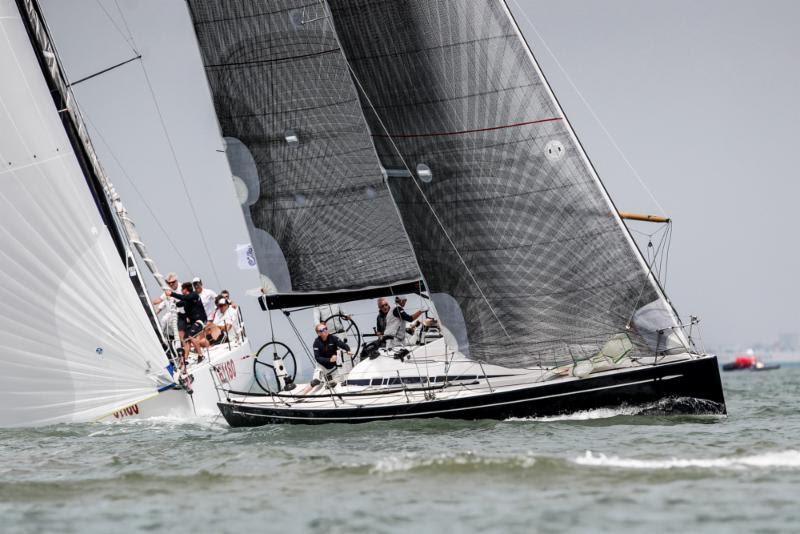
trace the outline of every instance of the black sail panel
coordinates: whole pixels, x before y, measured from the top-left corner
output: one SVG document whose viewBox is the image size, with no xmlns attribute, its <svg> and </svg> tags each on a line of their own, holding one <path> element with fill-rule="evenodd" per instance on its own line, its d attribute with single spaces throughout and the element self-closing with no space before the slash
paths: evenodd
<svg viewBox="0 0 800 534">
<path fill-rule="evenodd" d="M 509 366 L 556 365 L 596 355 L 613 336 L 627 335 L 635 353 L 643 354 L 676 349 L 665 342 L 677 325 L 675 315 L 646 268 L 534 62 L 504 4 L 498 1 L 452 0 L 329 0 L 333 21 L 354 75 L 379 158 L 390 176 L 389 184 L 431 292 L 449 294 L 459 303 L 466 322 L 471 357 Z"/>
<path fill-rule="evenodd" d="M 254 226 L 275 238 L 285 258 L 293 291 L 314 291 L 382 285 L 420 277 L 412 253 L 384 181 L 354 85 L 323 5 L 313 0 L 254 2 L 247 0 L 192 0 L 188 2 L 223 135 L 242 142 L 252 155 L 258 172 L 259 190 L 257 199 L 249 208 Z M 255 247 L 264 240 L 253 239 Z"/>
</svg>

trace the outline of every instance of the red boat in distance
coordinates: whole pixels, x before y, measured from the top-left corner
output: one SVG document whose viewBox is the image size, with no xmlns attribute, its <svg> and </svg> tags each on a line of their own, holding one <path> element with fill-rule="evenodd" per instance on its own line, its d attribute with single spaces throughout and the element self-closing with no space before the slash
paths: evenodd
<svg viewBox="0 0 800 534">
<path fill-rule="evenodd" d="M 752 349 L 748 349 L 745 354 L 746 355 L 737 356 L 734 361 L 723 365 L 723 371 L 747 370 L 756 371 L 780 369 L 780 364 L 766 364 L 758 359 L 755 355 Z"/>
</svg>

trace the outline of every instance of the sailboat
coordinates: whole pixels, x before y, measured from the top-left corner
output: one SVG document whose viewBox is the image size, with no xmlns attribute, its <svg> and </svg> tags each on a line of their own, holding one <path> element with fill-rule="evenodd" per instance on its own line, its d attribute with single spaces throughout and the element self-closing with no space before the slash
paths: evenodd
<svg viewBox="0 0 800 534">
<path fill-rule="evenodd" d="M 285 257 L 291 288 L 262 298 L 264 310 L 280 310 L 288 317 L 300 308 L 412 292 L 432 301 L 439 315 L 415 341 L 394 348 L 366 347 L 355 359 L 339 355 L 340 372 L 317 383 L 294 384 L 295 356 L 273 346 L 261 364 L 273 376 L 261 394 L 224 389 L 219 408 L 230 426 L 294 423 L 358 422 L 425 417 L 476 419 L 541 416 L 602 407 L 667 402 L 685 412 L 726 413 L 716 356 L 699 351 L 627 229 L 504 2 L 332 0 L 265 4 L 188 0 L 223 135 L 247 147 L 256 168 L 257 201 L 250 206 L 253 224 L 273 236 Z"/>
<path fill-rule="evenodd" d="M 33 0 L 0 1 L 0 66 L 5 74 L 0 89 L 0 201 L 2 205 L 0 283 L 4 340 L 1 359 L 4 369 L 0 382 L 0 427 L 28 426 L 158 415 L 187 415 L 206 405 L 215 410 L 215 385 L 237 381 L 234 364 L 250 356 L 246 338 L 215 348 L 204 363 L 193 362 L 181 378 L 174 343 L 164 337 L 158 325 L 137 260 L 143 261 L 161 288 L 165 283 L 98 159 L 52 43 L 38 3 Z M 196 377 L 192 388 L 177 384 L 191 375 Z"/>
</svg>

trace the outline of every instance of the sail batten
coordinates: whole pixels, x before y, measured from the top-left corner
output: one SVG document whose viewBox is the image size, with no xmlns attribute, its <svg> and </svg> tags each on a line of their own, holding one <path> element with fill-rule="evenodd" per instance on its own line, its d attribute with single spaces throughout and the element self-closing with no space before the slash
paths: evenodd
<svg viewBox="0 0 800 534">
<path fill-rule="evenodd" d="M 494 363 L 521 367 L 558 365 L 596 355 L 613 336 L 626 335 L 635 347 L 632 356 L 683 349 L 684 338 L 662 333 L 679 330 L 676 317 L 628 233 L 502 1 L 443 0 L 439 2 L 372 0 L 329 0 L 333 22 L 360 91 L 362 107 L 383 167 L 394 171 L 387 176 L 392 193 L 406 225 L 420 267 L 432 292 L 448 294 L 458 302 L 465 320 L 471 356 Z"/>
</svg>

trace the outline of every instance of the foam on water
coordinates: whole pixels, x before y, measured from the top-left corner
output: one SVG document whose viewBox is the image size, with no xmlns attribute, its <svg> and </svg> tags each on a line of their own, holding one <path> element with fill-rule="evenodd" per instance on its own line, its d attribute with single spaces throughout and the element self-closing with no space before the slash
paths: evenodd
<svg viewBox="0 0 800 534">
<path fill-rule="evenodd" d="M 751 468 L 787 468 L 796 469 L 800 468 L 800 451 L 793 450 L 779 451 L 747 456 L 715 458 L 687 458 L 649 459 L 621 458 L 617 456 L 608 456 L 602 453 L 595 453 L 587 450 L 583 456 L 576 457 L 573 461 L 579 465 L 633 469 L 653 470 L 694 468 L 711 469 L 732 469 L 741 470 Z"/>
<path fill-rule="evenodd" d="M 621 416 L 637 415 L 642 411 L 642 407 L 632 407 L 609 408 L 605 408 L 583 411 L 560 415 L 524 418 L 510 418 L 505 420 L 509 422 L 529 421 L 540 422 L 571 421 L 579 421 L 611 418 Z"/>
<path fill-rule="evenodd" d="M 531 454 L 514 456 L 493 456 L 481 455 L 468 451 L 463 453 L 443 454 L 432 456 L 423 456 L 413 453 L 386 457 L 377 461 L 370 469 L 370 473 L 383 474 L 410 471 L 418 469 L 444 467 L 479 467 L 486 466 L 518 468 L 529 468 L 534 466 L 536 460 Z"/>
</svg>

